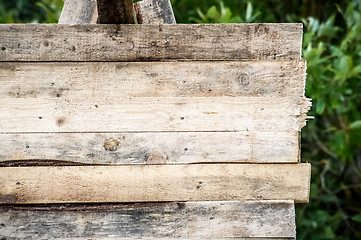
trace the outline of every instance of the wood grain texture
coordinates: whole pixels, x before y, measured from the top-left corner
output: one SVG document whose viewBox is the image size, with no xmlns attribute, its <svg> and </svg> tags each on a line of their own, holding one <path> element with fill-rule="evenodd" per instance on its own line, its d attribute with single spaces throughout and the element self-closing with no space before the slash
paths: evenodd
<svg viewBox="0 0 361 240">
<path fill-rule="evenodd" d="M 6 99 L 0 102 L 0 133 L 36 132 L 127 132 L 154 131 L 158 132 L 177 131 L 185 132 L 224 131 L 228 132 L 243 131 L 267 131 L 271 129 L 275 131 L 299 131 L 306 123 L 306 115 L 311 105 L 308 99 L 241 97 L 220 97 L 208 98 L 204 97 L 180 98 L 124 98 L 108 97 L 105 93 L 101 96 L 92 96 L 89 94 L 81 96 L 72 96 L 49 99 L 29 98 L 16 98 Z"/>
<path fill-rule="evenodd" d="M 172 8 L 170 0 L 144 0 L 133 4 L 139 6 L 139 12 L 137 13 L 138 23 L 145 24 L 176 24 L 176 22 L 174 14 Z"/>
<path fill-rule="evenodd" d="M 85 25 L 47 24 L 4 24 L 0 25 L 0 61 L 140 61 L 195 60 L 255 60 L 266 59 L 270 60 L 283 59 L 289 59 L 301 60 L 302 24 L 295 24 L 200 24 L 194 25 L 172 24 L 159 25 L 133 24 L 104 25 L 96 24 Z"/>
<path fill-rule="evenodd" d="M 66 0 L 65 2 L 64 0 L 64 4 L 58 23 L 61 24 L 88 24 L 92 23 L 95 24 L 97 20 L 98 16 L 97 11 L 97 1 L 95 0 Z"/>
<path fill-rule="evenodd" d="M 248 239 L 256 240 L 265 239 L 293 239 L 295 235 L 294 205 L 292 201 L 247 201 L 245 202 L 188 202 L 125 204 L 81 205 L 69 206 L 69 205 L 33 207 L 5 206 L 0 206 L 0 236 L 9 239 L 26 239 L 30 238 L 43 239 L 89 239 L 138 239 L 142 238 L 147 239 Z"/>
<path fill-rule="evenodd" d="M 7 165 L 5 161 L 29 161 L 44 160 L 67 161 L 90 164 L 144 164 L 153 152 L 160 152 L 164 154 L 167 163 L 188 163 L 219 162 L 272 163 L 291 162 L 295 163 L 299 161 L 299 134 L 296 130 L 291 132 L 277 131 L 270 131 L 266 132 L 197 132 L 193 133 L 189 132 L 135 133 L 56 133 L 50 134 L 46 133 L 30 134 L 0 134 L 0 164 Z"/>
<path fill-rule="evenodd" d="M 0 64 L 0 98 L 50 98 L 93 95 L 98 97 L 105 94 L 109 97 L 211 97 L 219 96 L 282 97 L 304 97 L 306 68 L 305 61 L 258 61 L 256 62 L 151 62 L 147 63 L 131 62 L 127 63 L 121 62 L 102 62 L 96 63 L 90 62 L 82 63 L 66 62 L 32 63 L 4 62 Z"/>
<path fill-rule="evenodd" d="M 183 201 L 212 201 L 235 200 L 293 200 L 297 202 L 307 202 L 309 193 L 310 169 L 310 164 L 190 164 L 186 165 L 134 165 L 112 166 L 73 166 L 51 167 L 8 167 L 0 168 L 0 204 L 57 203 L 134 202 Z"/>
</svg>

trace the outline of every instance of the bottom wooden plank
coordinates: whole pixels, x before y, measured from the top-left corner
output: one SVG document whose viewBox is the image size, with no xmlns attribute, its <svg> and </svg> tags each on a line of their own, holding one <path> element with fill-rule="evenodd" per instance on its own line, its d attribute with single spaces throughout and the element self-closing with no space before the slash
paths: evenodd
<svg viewBox="0 0 361 240">
<path fill-rule="evenodd" d="M 227 239 L 231 238 L 240 239 L 295 239 L 295 220 L 294 205 L 292 201 L 255 201 L 237 202 L 232 202 L 182 202 L 160 203 L 119 204 L 87 205 L 75 205 L 37 206 L 29 207 L 4 205 L 0 207 L 0 236 L 6 239 L 48 239 L 61 238 L 82 239 L 86 238 L 97 239 L 107 239 L 111 238 L 122 239 L 137 239 L 141 238 L 150 239 Z"/>
<path fill-rule="evenodd" d="M 83 166 L 41 167 L 0 167 L 0 203 L 7 204 L 54 203 L 146 202 L 177 201 L 214 201 L 237 200 L 293 200 L 299 202 L 307 202 L 309 194 L 310 164 L 304 163 L 300 164 L 199 164 L 177 165 L 134 165 L 112 166 Z"/>
</svg>

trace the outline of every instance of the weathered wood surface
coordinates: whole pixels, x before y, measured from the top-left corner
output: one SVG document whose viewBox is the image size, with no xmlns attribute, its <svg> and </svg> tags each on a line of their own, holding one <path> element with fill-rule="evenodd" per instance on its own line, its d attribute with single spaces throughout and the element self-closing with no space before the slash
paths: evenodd
<svg viewBox="0 0 361 240">
<path fill-rule="evenodd" d="M 134 8 L 139 9 L 137 14 L 138 22 L 138 23 L 143 24 L 176 24 L 175 16 L 174 15 L 171 4 L 170 0 L 144 0 L 134 4 Z"/>
<path fill-rule="evenodd" d="M 97 6 L 98 18 L 97 23 L 102 24 L 134 24 L 135 16 L 133 6 L 133 0 L 97 0 Z"/>
<path fill-rule="evenodd" d="M 37 160 L 67 161 L 90 164 L 144 164 L 153 153 L 160 152 L 163 157 L 161 163 L 188 163 L 219 162 L 272 163 L 291 162 L 295 163 L 299 161 L 299 133 L 295 131 L 288 132 L 280 131 L 269 131 L 267 132 L 194 132 L 140 133 L 70 133 L 0 134 L 0 167 L 17 163 L 12 161 L 28 161 L 23 164 L 36 164 Z"/>
<path fill-rule="evenodd" d="M 112 166 L 73 166 L 51 167 L 6 167 L 0 168 L 0 204 L 59 203 L 134 202 L 185 201 L 212 201 L 235 200 L 293 200 L 297 202 L 307 202 L 309 193 L 310 169 L 310 164 L 190 164 L 186 165 L 134 165 Z"/>
<path fill-rule="evenodd" d="M 52 239 L 56 238 L 67 239 L 106 239 L 110 238 L 123 239 L 222 239 L 274 239 L 293 239 L 295 235 L 294 205 L 292 201 L 248 201 L 244 202 L 190 202 L 156 203 L 85 205 L 68 205 L 27 207 L 21 206 L 0 206 L 0 237 L 8 239 Z"/>
<path fill-rule="evenodd" d="M 59 62 L 51 63 L 32 63 L 4 62 L 0 64 L 0 98 L 49 98 L 90 95 L 100 96 L 105 94 L 109 97 L 211 97 L 219 96 L 282 97 L 304 97 L 306 67 L 304 61 L 257 61 L 255 62 L 152 62 L 146 63 L 132 62 L 126 63 L 122 62 L 80 63 Z"/>
<path fill-rule="evenodd" d="M 34 25 L 26 24 L 6 24 L 0 25 L 0 61 L 144 61 L 189 60 L 235 60 L 266 59 L 270 60 L 281 59 L 289 59 L 301 60 L 302 24 L 294 24 L 200 24 L 194 25 L 172 24 L 164 25 L 126 24 L 108 25 L 92 24 L 88 25 L 38 24 Z"/>
<path fill-rule="evenodd" d="M 61 24 L 91 24 L 91 23 L 95 24 L 98 18 L 97 9 L 97 1 L 95 0 L 65 0 L 64 3 L 63 9 L 60 16 L 58 23 Z"/>
<path fill-rule="evenodd" d="M 13 98 L 5 99 L 0 102 L 0 133 L 33 132 L 127 132 L 151 131 L 164 132 L 171 131 L 192 132 L 215 131 L 267 131 L 271 129 L 275 131 L 299 131 L 306 123 L 306 115 L 311 105 L 308 99 L 241 97 L 217 97 L 211 98 L 203 97 L 181 98 L 124 98 L 108 97 L 105 93 L 101 96 L 92 96 L 91 91 L 85 95 L 43 99 L 39 98 Z"/>
</svg>

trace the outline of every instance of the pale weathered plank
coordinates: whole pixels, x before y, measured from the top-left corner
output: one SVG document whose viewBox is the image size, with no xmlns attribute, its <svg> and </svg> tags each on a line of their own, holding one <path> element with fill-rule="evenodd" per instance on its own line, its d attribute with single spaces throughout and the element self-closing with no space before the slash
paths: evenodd
<svg viewBox="0 0 361 240">
<path fill-rule="evenodd" d="M 254 62 L 153 62 L 145 63 L 131 62 L 127 63 L 121 62 L 109 62 L 95 63 L 91 62 L 81 63 L 68 62 L 44 63 L 4 62 L 0 64 L 0 98 L 4 99 L 8 97 L 17 98 L 46 98 L 67 97 L 76 95 L 81 96 L 89 95 L 100 96 L 105 94 L 109 97 L 198 97 L 231 96 L 237 96 L 284 97 L 288 96 L 297 97 L 303 97 L 305 85 L 305 61 L 256 61 Z"/>
<path fill-rule="evenodd" d="M 0 61 L 149 61 L 172 60 L 236 60 L 259 59 L 290 59 L 301 60 L 302 24 L 295 23 L 289 24 L 273 24 L 200 24 L 194 25 L 172 24 L 164 25 L 126 24 L 110 25 L 92 24 L 88 25 L 38 24 L 19 24 L 15 25 L 7 24 L 0 25 Z"/>
<path fill-rule="evenodd" d="M 98 16 L 97 11 L 97 1 L 95 0 L 65 0 L 64 3 L 63 9 L 60 16 L 58 23 L 61 24 L 88 24 L 92 23 L 95 24 L 97 20 Z"/>
<path fill-rule="evenodd" d="M 0 103 L 0 133 L 31 132 L 100 132 L 139 131 L 250 131 L 267 131 L 271 129 L 275 131 L 281 130 L 286 131 L 292 130 L 299 131 L 306 123 L 306 114 L 311 106 L 307 98 L 274 98 L 246 97 L 216 97 L 210 98 L 204 97 L 182 98 L 124 98 L 108 97 L 105 93 L 101 96 L 94 96 L 89 93 L 82 96 L 71 96 L 45 99 L 31 98 L 11 98 L 3 99 Z"/>
<path fill-rule="evenodd" d="M 295 235 L 294 205 L 292 201 L 248 201 L 244 202 L 183 202 L 161 203 L 112 204 L 94 205 L 71 205 L 27 207 L 21 206 L 0 206 L 0 236 L 9 239 L 35 239 L 52 239 L 56 238 L 67 239 L 79 238 L 84 239 L 106 239 L 110 238 L 123 239 L 222 239 L 236 238 L 249 239 L 293 239 Z"/>
<path fill-rule="evenodd" d="M 67 161 L 90 164 L 144 164 L 154 152 L 160 152 L 165 156 L 162 162 L 173 163 L 229 162 L 263 163 L 299 162 L 299 133 L 295 131 L 288 132 L 280 131 L 263 132 L 176 132 L 156 133 L 152 132 L 144 133 L 63 133 L 13 134 L 0 134 L 0 163 L 6 165 L 12 164 L 1 161 L 19 161 L 28 160 L 29 165 L 31 161 L 42 160 Z"/>
<path fill-rule="evenodd" d="M 307 202 L 309 193 L 310 169 L 310 164 L 199 164 L 177 165 L 134 165 L 112 166 L 73 166 L 51 167 L 6 167 L 0 168 L 0 203 L 7 204 L 50 203 L 141 202 L 176 201 L 212 201 L 235 200 L 293 200 L 297 202 Z"/>
<path fill-rule="evenodd" d="M 134 8 L 135 8 L 137 13 L 138 23 L 143 24 L 176 24 L 175 16 L 174 15 L 171 4 L 170 0 L 144 0 L 134 4 Z M 137 12 L 137 8 L 139 8 L 138 10 Z"/>
</svg>

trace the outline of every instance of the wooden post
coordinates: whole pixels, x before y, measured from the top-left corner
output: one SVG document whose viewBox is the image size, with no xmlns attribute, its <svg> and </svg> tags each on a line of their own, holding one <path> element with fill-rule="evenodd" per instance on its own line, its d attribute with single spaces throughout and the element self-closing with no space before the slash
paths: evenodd
<svg viewBox="0 0 361 240">
<path fill-rule="evenodd" d="M 173 12 L 171 4 L 169 0 L 144 0 L 133 4 L 133 6 L 138 23 L 139 24 L 176 24 L 176 21 Z M 63 9 L 58 24 L 93 24 L 97 23 L 98 15 L 97 4 L 97 0 L 63 0 L 65 1 Z"/>
<path fill-rule="evenodd" d="M 98 16 L 98 23 L 103 24 L 133 24 L 134 22 L 134 13 L 133 4 L 132 0 L 97 0 Z"/>
<path fill-rule="evenodd" d="M 96 0 L 64 0 L 64 6 L 58 23 L 61 24 L 79 24 L 96 23 L 98 17 L 97 10 L 97 6 L 96 8 L 97 3 Z"/>
</svg>

